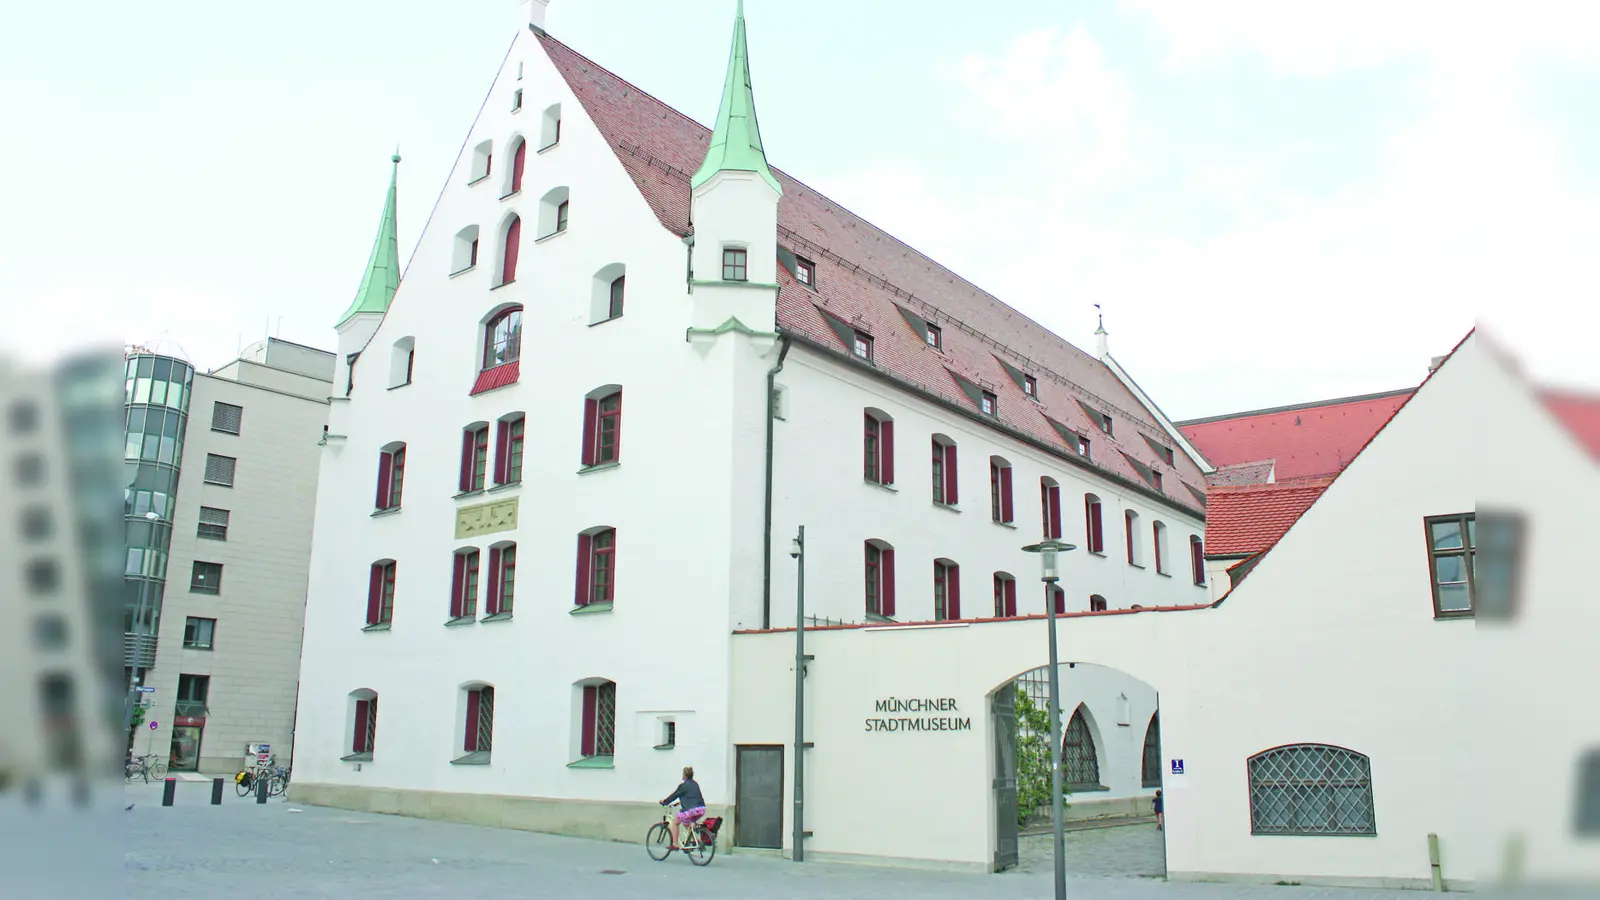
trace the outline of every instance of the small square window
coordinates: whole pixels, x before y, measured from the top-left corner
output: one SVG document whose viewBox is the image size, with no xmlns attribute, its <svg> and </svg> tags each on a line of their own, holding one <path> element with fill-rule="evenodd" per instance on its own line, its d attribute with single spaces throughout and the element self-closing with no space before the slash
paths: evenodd
<svg viewBox="0 0 1600 900">
<path fill-rule="evenodd" d="M 1078 454 L 1086 459 L 1090 457 L 1091 444 L 1089 438 L 1080 434 L 1078 437 Z"/>
<path fill-rule="evenodd" d="M 796 278 L 802 284 L 808 286 L 815 286 L 815 265 L 811 261 L 796 257 Z"/>
<path fill-rule="evenodd" d="M 1175 465 L 1175 454 L 1173 449 L 1164 447 L 1162 450 L 1163 460 L 1169 465 Z"/>
<path fill-rule="evenodd" d="M 747 281 L 747 250 L 740 248 L 725 248 L 723 252 L 723 281 Z"/>
<path fill-rule="evenodd" d="M 25 567 L 25 579 L 31 592 L 38 595 L 54 594 L 60 589 L 62 580 L 61 567 L 55 559 L 47 558 L 29 560 Z"/>
<path fill-rule="evenodd" d="M 1099 416 L 1099 424 L 1102 431 L 1108 435 L 1113 435 L 1113 422 L 1112 418 L 1109 414 L 1101 413 Z"/>
<path fill-rule="evenodd" d="M 242 407 L 232 404 L 216 401 L 213 408 L 213 419 L 211 427 L 213 431 L 229 434 L 238 435 L 240 431 L 242 416 Z"/>
<path fill-rule="evenodd" d="M 523 92 L 521 89 L 517 89 L 514 93 L 513 98 L 512 111 L 516 111 L 522 109 L 523 97 Z"/>
<path fill-rule="evenodd" d="M 183 647 L 192 649 L 212 650 L 216 619 L 210 618 L 186 617 Z"/>
<path fill-rule="evenodd" d="M 42 650 L 56 650 L 63 649 L 68 643 L 68 632 L 66 620 L 60 616 L 54 615 L 45 615 L 34 619 L 34 640 L 36 648 Z"/>
<path fill-rule="evenodd" d="M 190 592 L 195 593 L 210 594 L 214 595 L 219 593 L 223 568 L 222 564 L 198 561 L 193 562 Z"/>
<path fill-rule="evenodd" d="M 857 330 L 854 336 L 854 353 L 856 357 L 871 362 L 873 359 L 873 340 L 871 336 Z"/>
<path fill-rule="evenodd" d="M 982 392 L 980 403 L 982 412 L 986 415 L 993 416 L 997 415 L 997 398 L 993 393 L 987 392 Z"/>
<path fill-rule="evenodd" d="M 927 327 L 925 338 L 927 344 L 936 349 L 942 349 L 942 330 L 937 326 L 929 324 Z"/>
<path fill-rule="evenodd" d="M 1023 388 L 1025 396 L 1037 398 L 1037 379 L 1033 376 L 1024 376 Z"/>
<path fill-rule="evenodd" d="M 205 483 L 232 487 L 234 483 L 236 463 L 235 458 L 211 454 L 207 454 L 204 478 Z"/>
<path fill-rule="evenodd" d="M 226 541 L 230 514 L 229 510 L 206 507 L 202 506 L 200 510 L 197 537 L 205 539 Z"/>
<path fill-rule="evenodd" d="M 1152 479 L 1153 485 L 1158 491 L 1163 490 L 1163 474 L 1158 471 L 1152 471 Z"/>
<path fill-rule="evenodd" d="M 39 420 L 39 408 L 33 401 L 18 401 L 9 408 L 8 416 L 10 428 L 13 434 L 23 434 L 30 433 L 37 429 Z"/>
<path fill-rule="evenodd" d="M 524 63 L 521 60 L 517 63 L 516 80 L 522 80 L 524 72 Z"/>
</svg>

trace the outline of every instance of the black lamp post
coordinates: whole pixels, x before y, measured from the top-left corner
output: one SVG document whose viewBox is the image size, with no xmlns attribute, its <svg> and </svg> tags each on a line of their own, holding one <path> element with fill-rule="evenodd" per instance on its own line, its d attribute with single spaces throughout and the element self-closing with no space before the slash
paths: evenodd
<svg viewBox="0 0 1600 900">
<path fill-rule="evenodd" d="M 1046 585 L 1046 606 L 1049 641 L 1049 721 L 1051 748 L 1051 772 L 1055 898 L 1065 900 L 1066 895 L 1063 819 L 1060 701 L 1055 604 L 1050 588 L 1059 581 L 1058 554 L 1076 549 L 1074 545 L 1051 539 L 1021 548 L 1029 553 L 1037 553 L 1041 556 L 1042 580 Z"/>
</svg>

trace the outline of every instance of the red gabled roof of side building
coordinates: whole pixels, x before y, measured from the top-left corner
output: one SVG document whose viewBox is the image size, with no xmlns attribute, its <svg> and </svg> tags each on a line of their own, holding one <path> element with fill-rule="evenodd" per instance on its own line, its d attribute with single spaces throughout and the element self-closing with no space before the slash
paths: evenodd
<svg viewBox="0 0 1600 900">
<path fill-rule="evenodd" d="M 1158 422 L 1106 365 L 910 247 L 783 172 L 772 169 L 783 190 L 778 209 L 778 244 L 816 263 L 816 284 L 801 286 L 783 265 L 778 267 L 778 324 L 781 331 L 833 352 L 846 362 L 855 359 L 824 315 L 873 335 L 874 368 L 905 385 L 971 410 L 975 406 L 957 376 L 998 396 L 998 423 L 1061 452 L 1076 455 L 1076 447 L 1054 423 L 1091 438 L 1091 467 L 1203 516 L 1204 477 L 1199 467 L 1180 452 L 1169 466 L 1140 434 L 1170 447 L 1172 442 Z M 711 131 L 541 31 L 538 40 L 664 227 L 679 235 L 689 234 L 690 178 L 707 154 Z M 932 348 L 906 319 L 901 309 L 941 326 L 942 349 Z M 1001 361 L 1036 377 L 1037 397 L 1027 398 Z M 1114 437 L 1092 422 L 1083 405 L 1110 414 Z M 1141 474 L 1128 457 L 1166 476 L 1160 490 Z"/>
<path fill-rule="evenodd" d="M 1275 476 L 1279 481 L 1332 475 L 1341 471 L 1414 391 L 1409 389 L 1186 421 L 1175 424 L 1214 466 L 1223 467 L 1268 460 L 1275 462 Z"/>
<path fill-rule="evenodd" d="M 1547 389 L 1541 392 L 1541 398 L 1549 411 L 1596 460 L 1600 462 L 1600 395 L 1581 393 L 1563 389 Z"/>
<path fill-rule="evenodd" d="M 1207 557 L 1247 556 L 1262 552 L 1275 543 L 1315 501 L 1332 481 L 1332 476 L 1278 483 L 1213 486 L 1208 494 L 1208 509 L 1205 549 Z"/>
</svg>

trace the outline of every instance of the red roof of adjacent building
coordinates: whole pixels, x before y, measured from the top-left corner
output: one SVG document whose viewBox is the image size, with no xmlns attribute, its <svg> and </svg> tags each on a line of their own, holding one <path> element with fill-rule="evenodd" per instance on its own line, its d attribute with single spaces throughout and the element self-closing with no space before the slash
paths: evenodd
<svg viewBox="0 0 1600 900">
<path fill-rule="evenodd" d="M 1566 390 L 1548 389 L 1542 392 L 1542 398 L 1547 408 L 1596 459 L 1600 461 L 1600 395 L 1582 394 Z"/>
<path fill-rule="evenodd" d="M 1414 391 L 1410 389 L 1179 422 L 1177 426 L 1215 467 L 1270 461 L 1276 462 L 1276 479 L 1283 480 L 1331 475 L 1343 469 Z"/>
<path fill-rule="evenodd" d="M 1205 551 L 1207 556 L 1247 556 L 1262 552 L 1274 544 L 1315 501 L 1332 481 L 1332 476 L 1279 483 L 1220 486 L 1213 486 L 1209 493 Z"/>
<path fill-rule="evenodd" d="M 1062 434 L 1062 428 L 1090 437 L 1092 468 L 1200 514 L 1203 507 L 1192 491 L 1204 492 L 1203 472 L 1180 451 L 1169 466 L 1140 434 L 1169 447 L 1174 443 L 1157 421 L 1105 364 L 794 178 L 773 169 L 783 191 L 778 210 L 778 244 L 816 263 L 815 287 L 800 285 L 783 265 L 778 267 L 777 323 L 781 331 L 855 364 L 856 360 L 824 315 L 873 335 L 874 368 L 905 385 L 971 410 L 977 406 L 958 378 L 998 396 L 998 423 L 1064 453 L 1076 454 L 1076 439 Z M 542 32 L 540 43 L 665 228 L 679 235 L 689 234 L 690 178 L 707 154 L 711 131 Z M 942 348 L 931 347 L 906 318 L 907 313 L 941 326 Z M 1027 398 L 1005 365 L 1012 366 L 1037 378 L 1037 398 Z M 1112 416 L 1114 438 L 1092 421 L 1084 405 Z M 1159 490 L 1128 459 L 1166 475 Z"/>
</svg>

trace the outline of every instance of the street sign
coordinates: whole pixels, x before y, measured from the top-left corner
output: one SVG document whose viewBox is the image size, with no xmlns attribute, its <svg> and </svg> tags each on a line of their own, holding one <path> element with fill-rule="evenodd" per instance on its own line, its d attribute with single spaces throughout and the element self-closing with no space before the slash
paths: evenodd
<svg viewBox="0 0 1600 900">
<path fill-rule="evenodd" d="M 1185 765 L 1183 759 L 1172 759 L 1170 763 L 1171 774 L 1176 775 L 1183 775 L 1185 772 Z"/>
<path fill-rule="evenodd" d="M 146 686 L 136 686 L 136 691 L 140 693 L 152 693 L 156 690 L 154 687 Z"/>
<path fill-rule="evenodd" d="M 149 729 L 153 731 L 157 729 L 159 724 L 157 721 L 151 721 L 149 724 Z"/>
</svg>

